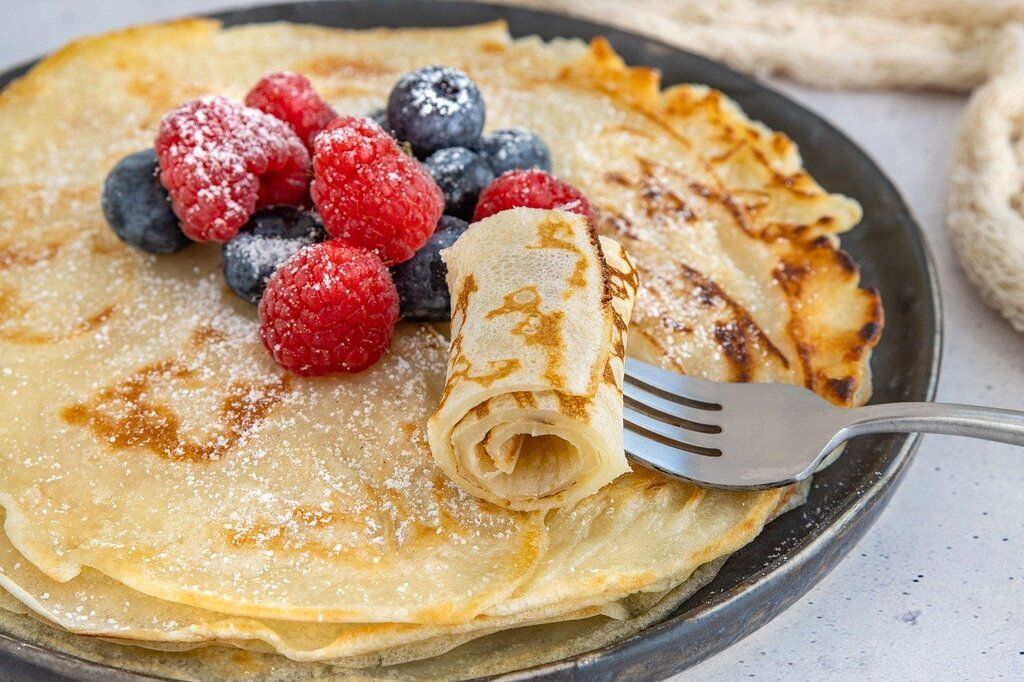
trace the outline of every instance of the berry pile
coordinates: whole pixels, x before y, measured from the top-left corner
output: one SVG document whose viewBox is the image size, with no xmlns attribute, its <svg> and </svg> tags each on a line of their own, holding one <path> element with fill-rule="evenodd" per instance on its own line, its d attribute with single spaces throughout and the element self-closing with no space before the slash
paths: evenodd
<svg viewBox="0 0 1024 682">
<path fill-rule="evenodd" d="M 247 94 L 243 104 L 215 95 L 189 101 L 164 116 L 152 150 L 139 151 L 117 162 L 104 183 L 101 208 L 118 238 L 147 253 L 170 254 L 194 242 L 221 242 L 221 263 L 226 284 L 243 300 L 258 305 L 261 340 L 276 361 L 287 370 L 306 376 L 361 371 L 376 362 L 388 348 L 396 321 L 447 321 L 451 306 L 441 253 L 474 222 L 515 206 L 565 209 L 594 219 L 586 198 L 575 188 L 551 176 L 551 153 L 541 138 L 523 129 L 501 129 L 484 136 L 485 104 L 479 88 L 462 70 L 432 65 L 404 75 L 392 88 L 386 107 L 358 117 L 338 115 L 304 75 L 288 72 L 266 74 Z"/>
</svg>

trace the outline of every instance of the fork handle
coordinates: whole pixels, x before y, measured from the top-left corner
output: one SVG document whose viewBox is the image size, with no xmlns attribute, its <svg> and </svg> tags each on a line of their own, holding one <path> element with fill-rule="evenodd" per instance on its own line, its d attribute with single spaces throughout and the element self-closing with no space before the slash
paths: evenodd
<svg viewBox="0 0 1024 682">
<path fill-rule="evenodd" d="M 931 433 L 964 436 L 1024 446 L 1024 412 L 1012 410 L 958 404 L 926 403 L 893 403 L 869 405 L 849 410 L 846 424 L 839 434 L 841 440 L 872 433 Z"/>
</svg>

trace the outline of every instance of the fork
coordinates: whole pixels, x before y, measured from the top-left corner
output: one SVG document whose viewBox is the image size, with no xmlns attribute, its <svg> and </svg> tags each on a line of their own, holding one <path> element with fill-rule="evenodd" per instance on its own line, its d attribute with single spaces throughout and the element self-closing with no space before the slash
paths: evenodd
<svg viewBox="0 0 1024 682">
<path fill-rule="evenodd" d="M 875 404 L 854 408 L 838 408 L 806 388 L 791 385 L 719 383 L 677 374 L 627 357 L 623 386 L 624 408 L 624 450 L 638 463 L 666 474 L 706 486 L 733 489 L 758 489 L 782 486 L 808 477 L 847 440 L 858 436 L 881 433 L 937 433 L 979 438 L 1024 446 L 1024 412 L 967 405 L 923 402 Z"/>
</svg>

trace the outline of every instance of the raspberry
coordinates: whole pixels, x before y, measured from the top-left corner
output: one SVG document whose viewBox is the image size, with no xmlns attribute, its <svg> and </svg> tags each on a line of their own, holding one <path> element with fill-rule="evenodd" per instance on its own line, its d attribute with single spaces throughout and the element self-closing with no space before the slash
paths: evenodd
<svg viewBox="0 0 1024 682">
<path fill-rule="evenodd" d="M 540 169 L 507 171 L 481 192 L 472 220 L 476 222 L 499 212 L 516 207 L 525 207 L 545 209 L 561 208 L 584 216 L 593 222 L 594 216 L 588 201 L 580 191 L 571 185 L 555 178 Z"/>
<path fill-rule="evenodd" d="M 194 241 L 225 241 L 237 233 L 257 207 L 275 204 L 295 204 L 305 196 L 309 177 L 309 155 L 299 138 L 286 124 L 269 115 L 219 96 L 209 96 L 187 102 L 167 114 L 161 122 L 155 145 L 161 169 L 160 180 L 171 196 L 173 210 L 181 221 L 183 232 Z"/>
<path fill-rule="evenodd" d="M 397 293 L 389 273 L 379 258 L 370 251 L 338 241 L 328 241 L 302 249 L 282 265 L 270 279 L 259 306 L 261 340 L 277 362 L 294 373 L 306 376 L 316 376 L 338 371 L 359 372 L 376 362 L 389 346 L 399 310 Z"/>
<path fill-rule="evenodd" d="M 341 117 L 316 138 L 313 160 L 314 179 L 311 186 L 311 195 L 329 235 L 360 245 L 377 253 L 387 266 L 409 260 L 432 234 L 444 208 L 444 197 L 439 187 L 420 163 L 402 151 L 394 139 L 369 118 Z"/>
<path fill-rule="evenodd" d="M 278 72 L 265 75 L 249 92 L 245 98 L 245 105 L 258 109 L 287 123 L 305 143 L 308 149 L 312 151 L 313 137 L 327 127 L 338 116 L 333 108 L 324 101 L 314 89 L 306 76 L 292 72 Z"/>
</svg>

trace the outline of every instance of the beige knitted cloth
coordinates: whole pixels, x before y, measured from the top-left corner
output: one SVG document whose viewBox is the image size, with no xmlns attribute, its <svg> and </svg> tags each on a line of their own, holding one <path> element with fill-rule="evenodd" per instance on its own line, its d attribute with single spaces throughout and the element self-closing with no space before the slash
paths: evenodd
<svg viewBox="0 0 1024 682">
<path fill-rule="evenodd" d="M 501 0 L 575 15 L 637 31 L 683 48 L 717 58 L 740 70 L 760 75 L 782 75 L 813 86 L 833 88 L 931 88 L 973 92 L 960 129 L 950 187 L 948 222 L 963 267 L 986 301 L 1024 332 L 1024 0 Z"/>
</svg>

